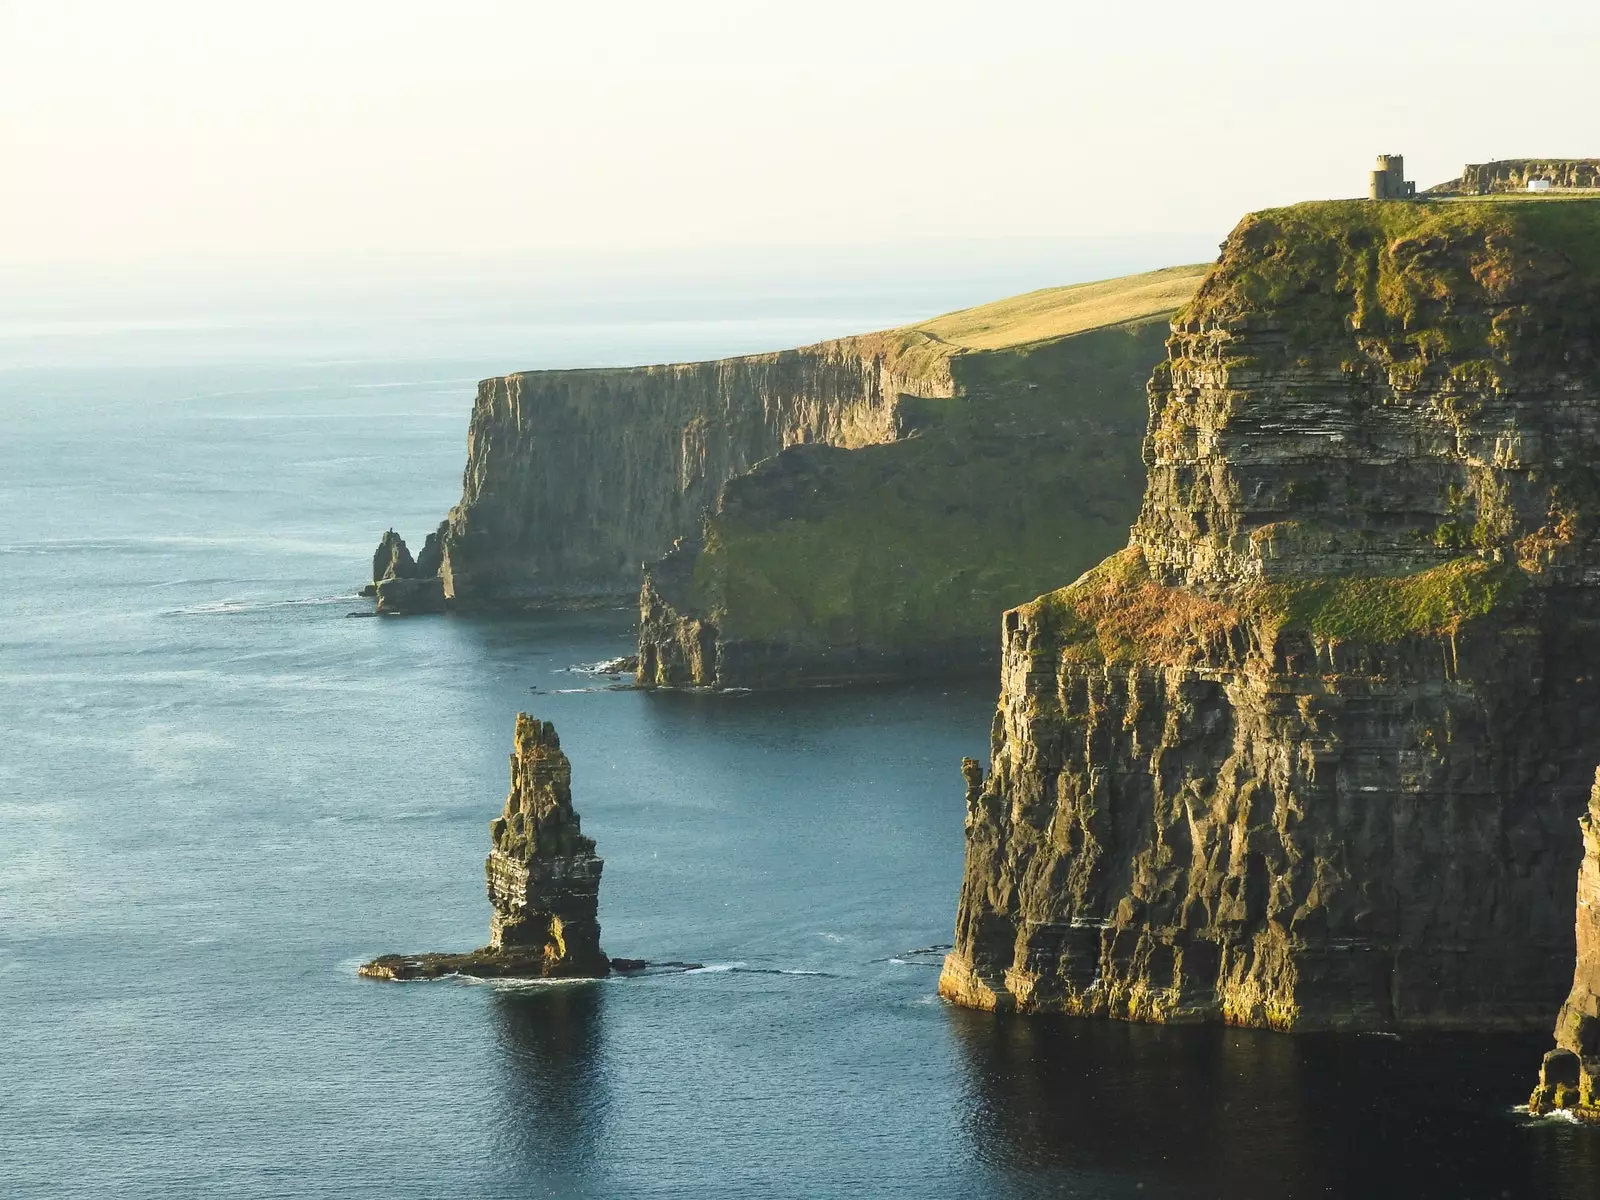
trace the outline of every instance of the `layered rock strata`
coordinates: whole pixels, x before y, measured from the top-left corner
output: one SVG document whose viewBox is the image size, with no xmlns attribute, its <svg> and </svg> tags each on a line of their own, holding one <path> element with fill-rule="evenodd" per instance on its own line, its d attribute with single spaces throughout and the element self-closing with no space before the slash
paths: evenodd
<svg viewBox="0 0 1600 1200">
<path fill-rule="evenodd" d="M 916 435 L 894 442 L 849 450 L 819 445 L 794 446 L 726 483 L 700 531 L 648 568 L 640 597 L 639 682 L 645 686 L 782 687 L 936 677 L 993 669 L 999 655 L 994 620 L 1005 609 L 1090 566 L 1121 543 L 1138 507 L 1144 477 L 1137 450 L 1145 419 L 1144 382 L 1162 354 L 1169 313 L 1018 347 L 960 350 L 947 359 L 955 393 L 947 400 L 901 407 L 902 420 Z"/>
<path fill-rule="evenodd" d="M 487 890 L 492 909 L 489 945 L 466 954 L 386 955 L 364 965 L 359 972 L 365 976 L 395 980 L 430 978 L 450 974 L 496 977 L 597 977 L 607 975 L 611 964 L 599 947 L 598 896 L 603 862 L 596 854 L 593 840 L 584 836 L 570 797 L 571 767 L 552 724 L 518 713 L 511 766 L 511 786 L 502 815 L 490 823 L 492 847 L 486 863 Z"/>
<path fill-rule="evenodd" d="M 1529 1101 L 1530 1111 L 1540 1115 L 1561 1110 L 1585 1122 L 1600 1124 L 1600 774 L 1596 777 L 1588 808 L 1580 823 L 1584 854 L 1578 875 L 1576 902 L 1576 964 L 1571 991 L 1557 1018 L 1555 1033 L 1556 1047 L 1544 1056 L 1538 1085 Z"/>
<path fill-rule="evenodd" d="M 885 334 L 837 340 L 795 350 L 708 362 L 631 368 L 526 372 L 482 381 L 471 417 L 462 498 L 443 526 L 441 576 L 446 593 L 460 609 L 568 606 L 637 596 L 640 562 L 664 554 L 675 538 L 693 531 L 702 510 L 712 505 L 723 482 L 791 444 L 815 442 L 853 446 L 894 439 L 901 396 L 948 396 L 952 384 L 940 356 L 921 340 Z"/>
<path fill-rule="evenodd" d="M 1575 822 L 1600 753 L 1600 542 L 1600 204 L 1497 202 L 1309 204 L 1245 218 L 1191 305 L 1174 320 L 1167 359 L 1151 379 L 1146 492 L 1128 548 L 1067 587 L 1007 613 L 990 771 L 967 767 L 967 867 L 941 993 L 960 1004 L 1156 1021 L 1220 1021 L 1279 1029 L 1504 1028 L 1543 1025 L 1571 980 Z"/>
<path fill-rule="evenodd" d="M 679 537 L 692 537 L 723 484 L 790 446 L 816 444 L 853 448 L 896 442 L 916 433 L 930 414 L 962 389 L 951 364 L 956 355 L 1048 340 L 1073 331 L 1172 310 L 1191 294 L 1199 276 L 1195 268 L 1175 268 L 1126 279 L 1034 293 L 905 328 L 824 342 L 794 350 L 707 362 L 629 368 L 527 372 L 482 381 L 472 413 L 462 499 L 440 529 L 438 573 L 448 602 L 459 609 L 570 607 L 637 597 L 640 563 L 663 555 Z"/>
</svg>

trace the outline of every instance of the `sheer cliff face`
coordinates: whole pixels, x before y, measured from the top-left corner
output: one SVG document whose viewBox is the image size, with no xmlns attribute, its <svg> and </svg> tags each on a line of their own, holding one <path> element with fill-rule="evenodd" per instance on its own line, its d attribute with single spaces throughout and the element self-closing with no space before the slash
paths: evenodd
<svg viewBox="0 0 1600 1200">
<path fill-rule="evenodd" d="M 791 444 L 811 441 L 853 446 L 891 439 L 900 395 L 948 396 L 952 385 L 942 359 L 904 337 L 881 335 L 830 342 L 793 351 L 711 362 L 625 369 L 529 372 L 483 381 L 471 419 L 462 501 L 448 515 L 442 576 L 456 607 L 511 607 L 635 595 L 640 562 L 664 553 L 676 537 L 694 529 L 724 481 Z"/>
<path fill-rule="evenodd" d="M 1144 381 L 1162 354 L 1167 315 L 1015 349 L 958 353 L 949 360 L 955 397 L 900 408 L 901 426 L 915 426 L 917 437 L 854 449 L 798 445 L 727 483 L 700 536 L 649 567 L 642 595 L 638 677 L 645 685 L 762 687 L 846 683 L 992 670 L 999 654 L 994 619 L 1001 611 L 1090 566 L 1121 543 L 1137 510 L 1144 476 L 1137 452 L 1145 418 Z"/>
<path fill-rule="evenodd" d="M 1555 1032 L 1557 1047 L 1545 1056 L 1538 1086 L 1530 1099 L 1530 1110 L 1539 1114 L 1562 1109 L 1590 1123 L 1600 1124 L 1600 775 L 1597 775 L 1589 806 L 1580 824 L 1584 853 L 1577 881 L 1576 962 L 1571 991 L 1558 1016 Z"/>
<path fill-rule="evenodd" d="M 1223 1021 L 1285 1029 L 1544 1025 L 1570 980 L 1575 822 L 1597 759 L 1600 482 L 1592 466 L 1600 459 L 1600 206 L 1573 203 L 1356 203 L 1305 205 L 1246 218 L 1191 306 L 1174 323 L 1167 361 L 1152 378 L 1145 501 L 1128 548 L 1069 587 L 1008 613 L 990 773 L 968 768 L 968 865 L 942 993 L 961 1003 L 1162 1021 Z"/>
</svg>

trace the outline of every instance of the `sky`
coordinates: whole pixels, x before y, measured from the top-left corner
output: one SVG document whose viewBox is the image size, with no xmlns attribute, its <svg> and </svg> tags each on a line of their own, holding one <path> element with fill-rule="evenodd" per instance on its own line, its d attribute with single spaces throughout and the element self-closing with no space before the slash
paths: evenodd
<svg viewBox="0 0 1600 1200">
<path fill-rule="evenodd" d="M 1361 194 L 1376 153 L 1402 152 L 1423 186 L 1455 176 L 1464 162 L 1533 154 L 1600 156 L 1593 65 L 1600 60 L 1600 6 L 1568 0 L 1518 6 L 1467 0 L 1346 0 L 1334 5 L 1248 0 L 1010 3 L 658 0 L 654 3 L 365 0 L 113 0 L 0 0 L 0 267 L 141 262 L 244 262 L 354 255 L 483 260 L 498 256 L 692 252 L 700 248 L 865 246 L 933 239 L 1113 237 L 1196 231 L 1216 240 L 1246 211 L 1296 200 Z"/>
</svg>

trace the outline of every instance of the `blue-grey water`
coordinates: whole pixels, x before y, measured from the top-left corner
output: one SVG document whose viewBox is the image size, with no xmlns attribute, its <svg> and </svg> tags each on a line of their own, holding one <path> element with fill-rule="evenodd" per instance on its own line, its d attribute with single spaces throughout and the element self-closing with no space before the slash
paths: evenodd
<svg viewBox="0 0 1600 1200">
<path fill-rule="evenodd" d="M 0 1165 L 0 1194 L 33 1197 L 437 1196 L 1592 1197 L 1600 1193 L 1600 1133 L 1519 1116 L 1545 1037 L 1342 1039 L 997 1017 L 948 1008 L 934 997 L 938 946 L 949 941 L 963 852 L 960 756 L 985 752 L 991 684 L 756 696 L 642 695 L 566 669 L 627 651 L 631 616 L 625 611 L 521 619 L 359 619 L 354 589 L 383 527 L 420 537 L 457 496 L 473 380 L 511 367 L 701 355 L 780 345 L 918 314 L 907 309 L 829 309 L 753 319 L 620 321 L 484 332 L 452 358 L 450 337 L 188 325 L 34 329 L 0 344 Z M 513 716 L 519 708 L 555 721 L 574 764 L 574 798 L 606 861 L 601 917 L 610 954 L 706 963 L 694 974 L 534 987 L 362 982 L 355 965 L 388 950 L 465 949 L 484 941 L 486 824 L 502 803 Z"/>
</svg>

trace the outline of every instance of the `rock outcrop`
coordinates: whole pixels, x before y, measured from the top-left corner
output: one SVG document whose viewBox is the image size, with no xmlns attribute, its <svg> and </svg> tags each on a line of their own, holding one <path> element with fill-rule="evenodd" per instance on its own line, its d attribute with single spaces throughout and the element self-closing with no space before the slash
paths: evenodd
<svg viewBox="0 0 1600 1200">
<path fill-rule="evenodd" d="M 447 606 L 444 585 L 439 573 L 442 561 L 440 533 L 429 534 L 421 554 L 414 561 L 403 538 L 390 528 L 382 537 L 374 555 L 371 587 L 366 591 L 375 597 L 379 614 L 401 614 L 445 611 Z"/>
<path fill-rule="evenodd" d="M 1145 420 L 1144 381 L 1160 358 L 1175 293 L 1185 298 L 1201 271 L 1180 269 L 1101 285 L 1095 317 L 1111 323 L 1065 335 L 1006 345 L 1004 320 L 959 314 L 941 320 L 983 330 L 962 345 L 962 327 L 943 329 L 952 396 L 899 406 L 901 423 L 914 436 L 864 447 L 794 446 L 727 482 L 697 534 L 648 567 L 640 599 L 639 682 L 645 686 L 779 687 L 899 680 L 992 670 L 999 656 L 994 619 L 1005 609 L 1092 565 L 1122 542 L 1144 486 L 1138 447 Z M 1156 276 L 1169 285 L 1153 296 L 1138 289 Z M 1130 290 L 1107 308 L 1114 283 Z"/>
<path fill-rule="evenodd" d="M 1220 1021 L 1279 1029 L 1522 1028 L 1545 1023 L 1570 980 L 1576 821 L 1600 752 L 1600 361 L 1600 204 L 1509 200 L 1487 202 L 1310 204 L 1246 217 L 1191 305 L 1174 320 L 1167 359 L 1151 379 L 1145 502 L 1127 548 L 1068 587 L 1005 614 L 1001 688 L 988 775 L 967 767 L 967 868 L 941 993 L 960 1004 L 1156 1021 Z"/>
<path fill-rule="evenodd" d="M 497 977 L 601 977 L 612 968 L 599 946 L 598 894 L 603 864 L 591 839 L 584 836 L 570 797 L 571 767 L 552 724 L 518 713 L 511 766 L 511 786 L 502 815 L 490 824 L 492 847 L 486 863 L 487 889 L 492 909 L 489 945 L 466 954 L 386 955 L 362 966 L 361 975 L 394 980 L 430 978 L 451 974 Z"/>
<path fill-rule="evenodd" d="M 1529 1100 L 1530 1111 L 1539 1115 L 1561 1110 L 1586 1122 L 1600 1124 L 1600 773 L 1596 777 L 1587 812 L 1580 822 L 1584 854 L 1577 878 L 1576 963 L 1571 991 L 1557 1018 L 1555 1033 L 1556 1047 L 1544 1056 L 1538 1086 Z"/>
</svg>

